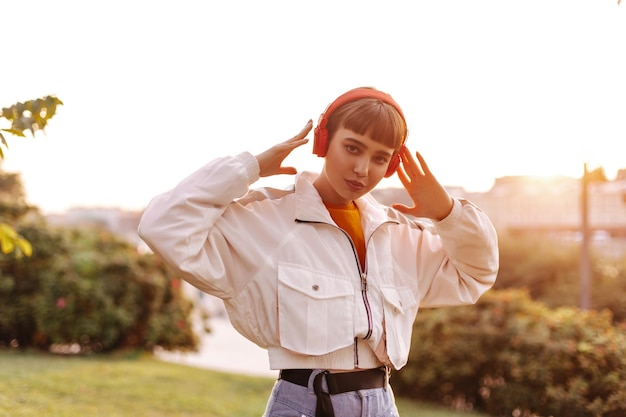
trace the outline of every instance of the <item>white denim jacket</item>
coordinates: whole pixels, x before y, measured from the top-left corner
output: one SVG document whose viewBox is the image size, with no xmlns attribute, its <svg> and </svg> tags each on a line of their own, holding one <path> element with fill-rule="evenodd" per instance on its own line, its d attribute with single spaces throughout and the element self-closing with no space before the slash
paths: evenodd
<svg viewBox="0 0 626 417">
<path fill-rule="evenodd" d="M 431 227 L 380 204 L 369 194 L 356 201 L 362 220 L 367 249 L 366 268 L 362 271 L 350 237 L 335 225 L 312 182 L 317 175 L 305 172 L 297 175 L 294 187 L 288 190 L 264 189 L 250 190 L 249 186 L 259 179 L 259 168 L 256 158 L 247 152 L 236 156 L 216 159 L 186 178 L 173 189 L 154 198 L 143 212 L 138 235 L 182 278 L 201 290 L 223 300 L 232 324 L 247 339 L 268 350 L 271 369 L 308 368 L 333 369 L 373 368 L 383 364 L 399 369 L 406 364 L 410 347 L 412 327 L 418 308 L 472 304 L 493 285 L 498 269 L 497 235 L 488 217 L 469 201 L 455 199 L 451 214 Z"/>
</svg>

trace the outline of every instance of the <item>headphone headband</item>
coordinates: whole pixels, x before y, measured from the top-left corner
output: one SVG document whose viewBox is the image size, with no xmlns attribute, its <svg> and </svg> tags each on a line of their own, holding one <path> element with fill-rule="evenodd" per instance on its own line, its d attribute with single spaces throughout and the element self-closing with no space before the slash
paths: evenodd
<svg viewBox="0 0 626 417">
<path fill-rule="evenodd" d="M 329 136 L 327 125 L 330 115 L 340 107 L 350 102 L 365 98 L 374 98 L 392 106 L 398 113 L 404 122 L 406 128 L 406 121 L 402 109 L 389 94 L 373 88 L 363 87 L 350 90 L 341 95 L 331 103 L 320 116 L 318 124 L 314 130 L 314 136 L 313 153 L 321 157 L 325 156 L 328 148 Z M 399 154 L 394 153 L 391 160 L 385 177 L 391 176 L 396 170 L 400 162 Z M 406 132 L 402 144 L 406 141 Z"/>
</svg>

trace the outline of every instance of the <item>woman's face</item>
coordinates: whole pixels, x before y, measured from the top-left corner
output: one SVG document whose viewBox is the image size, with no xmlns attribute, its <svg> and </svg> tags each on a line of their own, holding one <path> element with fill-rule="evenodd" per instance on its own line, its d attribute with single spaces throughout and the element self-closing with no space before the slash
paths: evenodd
<svg viewBox="0 0 626 417">
<path fill-rule="evenodd" d="M 331 137 L 322 172 L 314 184 L 324 202 L 341 205 L 347 204 L 372 190 L 384 176 L 395 149 L 393 149 L 375 141 L 368 136 L 360 135 L 348 129 L 340 128 Z"/>
</svg>

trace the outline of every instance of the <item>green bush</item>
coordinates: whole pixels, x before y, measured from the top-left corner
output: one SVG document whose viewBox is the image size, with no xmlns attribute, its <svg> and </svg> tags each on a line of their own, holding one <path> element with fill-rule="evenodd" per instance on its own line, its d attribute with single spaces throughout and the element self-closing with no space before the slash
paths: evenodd
<svg viewBox="0 0 626 417">
<path fill-rule="evenodd" d="M 170 349 L 195 349 L 197 341 L 188 319 L 193 305 L 181 294 L 179 282 L 155 256 L 139 254 L 131 245 L 107 232 L 94 229 L 78 230 L 62 229 L 53 231 L 41 225 L 21 228 L 20 233 L 30 241 L 35 249 L 31 258 L 2 257 L 0 264 L 0 345 L 68 350 L 84 352 L 107 351 L 119 348 L 138 347 L 150 349 L 157 345 Z"/>
<path fill-rule="evenodd" d="M 457 408 L 476 409 L 496 416 L 529 415 L 564 417 L 620 417 L 626 415 L 626 333 L 624 328 L 615 327 L 609 312 L 582 311 L 565 307 L 551 310 L 542 304 L 532 301 L 526 292 L 518 290 L 493 290 L 482 297 L 478 304 L 473 306 L 427 310 L 421 311 L 415 323 L 411 354 L 409 364 L 394 376 L 394 385 L 399 395 L 444 403 Z"/>
<path fill-rule="evenodd" d="M 25 347 L 35 345 L 36 341 L 42 338 L 35 322 L 34 308 L 33 304 L 40 287 L 39 273 L 48 270 L 56 251 L 63 251 L 66 245 L 60 234 L 51 233 L 39 224 L 20 228 L 19 233 L 28 235 L 28 238 L 33 245 L 37 245 L 37 249 L 30 258 L 16 258 L 12 256 L 0 256 L 0 307 L 0 345 L 19 346 Z"/>
</svg>

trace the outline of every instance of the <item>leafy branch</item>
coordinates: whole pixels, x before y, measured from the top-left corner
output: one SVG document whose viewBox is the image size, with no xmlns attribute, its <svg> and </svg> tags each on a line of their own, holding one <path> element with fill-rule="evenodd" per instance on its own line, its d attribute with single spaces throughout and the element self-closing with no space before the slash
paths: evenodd
<svg viewBox="0 0 626 417">
<path fill-rule="evenodd" d="M 26 137 L 25 132 L 29 132 L 34 138 L 36 131 L 44 131 L 49 121 L 56 113 L 58 105 L 63 105 L 61 100 L 54 96 L 47 96 L 38 99 L 15 103 L 11 106 L 3 108 L 0 117 L 5 119 L 10 122 L 10 127 L 6 128 L 0 129 L 0 161 L 5 158 L 3 147 L 8 149 L 8 144 L 3 132 L 19 137 Z M 23 255 L 30 256 L 32 253 L 32 248 L 29 242 L 16 232 L 14 228 L 3 221 L 0 216 L 0 251 L 5 254 L 11 253 L 17 250 L 16 255 L 19 256 Z"/>
<path fill-rule="evenodd" d="M 58 106 L 63 104 L 61 100 L 54 96 L 46 96 L 46 97 L 28 101 L 15 103 L 11 106 L 2 109 L 1 117 L 6 119 L 11 122 L 11 128 L 0 129 L 0 141 L 4 147 L 8 149 L 8 144 L 2 132 L 6 132 L 19 137 L 26 137 L 24 131 L 29 131 L 33 137 L 36 131 L 43 131 L 47 125 L 48 122 L 56 113 Z M 4 159 L 4 153 L 0 145 L 0 159 Z"/>
</svg>

